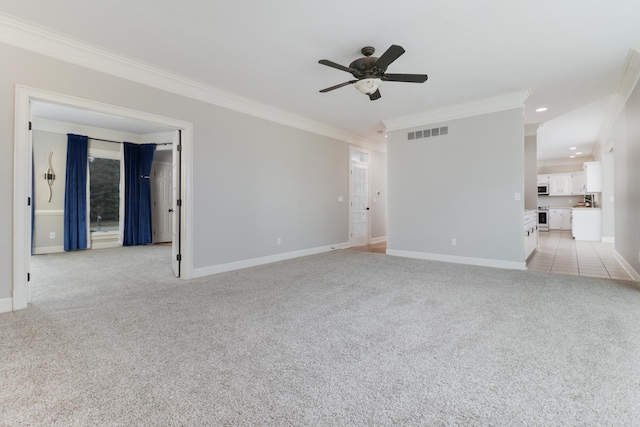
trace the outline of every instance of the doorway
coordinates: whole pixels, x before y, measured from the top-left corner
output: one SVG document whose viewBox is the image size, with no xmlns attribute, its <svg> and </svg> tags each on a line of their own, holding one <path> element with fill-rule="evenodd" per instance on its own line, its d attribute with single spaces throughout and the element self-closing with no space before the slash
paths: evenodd
<svg viewBox="0 0 640 427">
<path fill-rule="evenodd" d="M 14 182 L 14 253 L 13 296 L 12 301 L 14 310 L 25 308 L 30 300 L 29 268 L 32 228 L 32 202 L 31 191 L 33 182 L 32 155 L 33 151 L 32 128 L 32 106 L 35 101 L 109 116 L 123 123 L 141 122 L 151 126 L 173 129 L 175 134 L 173 152 L 178 154 L 173 156 L 172 162 L 178 172 L 173 178 L 172 188 L 176 190 L 174 213 L 180 218 L 176 222 L 179 230 L 173 230 L 173 235 L 177 237 L 172 244 L 172 253 L 177 257 L 171 262 L 176 276 L 188 278 L 192 275 L 192 262 L 181 267 L 181 261 L 186 258 L 191 259 L 191 200 L 190 175 L 192 159 L 192 124 L 187 122 L 154 115 L 152 114 L 53 93 L 23 86 L 16 86 L 16 107 L 14 151 L 15 155 Z"/>
<path fill-rule="evenodd" d="M 363 246 L 369 243 L 370 228 L 369 221 L 369 153 L 355 148 L 350 148 L 350 194 L 349 215 L 350 237 L 350 246 Z"/>
</svg>

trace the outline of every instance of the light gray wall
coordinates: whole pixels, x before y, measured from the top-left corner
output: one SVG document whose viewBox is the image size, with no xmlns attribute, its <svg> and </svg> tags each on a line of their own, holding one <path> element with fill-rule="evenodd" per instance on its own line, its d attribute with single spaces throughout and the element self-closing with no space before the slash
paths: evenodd
<svg viewBox="0 0 640 427">
<path fill-rule="evenodd" d="M 610 240 L 615 238 L 615 203 L 614 190 L 615 186 L 614 173 L 614 154 L 610 152 L 608 153 L 603 153 L 601 158 L 602 172 L 602 188 L 601 201 L 600 201 L 602 209 L 602 234 L 603 240 Z"/>
<path fill-rule="evenodd" d="M 0 44 L 0 55 L 3 65 L 0 75 L 0 143 L 5 154 L 0 157 L 0 197 L 7 202 L 0 206 L 2 218 L 13 218 L 13 136 L 15 83 L 119 106 L 194 123 L 193 203 L 194 213 L 193 235 L 194 267 L 198 268 L 340 243 L 348 241 L 348 216 L 347 203 L 337 203 L 338 196 L 348 197 L 348 148 L 347 143 L 260 119 L 53 59 L 24 50 Z M 4 221 L 0 227 L 0 299 L 11 297 L 12 288 L 12 221 Z M 284 239 L 282 246 L 276 246 L 276 237 Z"/>
<path fill-rule="evenodd" d="M 371 239 L 387 237 L 387 194 L 386 153 L 372 151 L 370 158 L 370 166 L 369 170 L 370 180 L 370 198 L 369 196 L 371 211 L 370 215 L 371 221 Z"/>
<path fill-rule="evenodd" d="M 629 98 L 623 111 L 614 128 L 613 136 L 614 140 L 614 159 L 615 167 L 614 171 L 615 239 L 615 247 L 618 252 L 633 268 L 636 272 L 640 272 L 640 190 L 640 120 L 640 87 L 636 86 Z"/>
<path fill-rule="evenodd" d="M 536 134 L 531 136 L 526 136 L 524 144 L 524 160 L 525 210 L 536 210 L 538 206 L 537 183 L 537 138 Z"/>
<path fill-rule="evenodd" d="M 32 135 L 33 147 L 34 181 L 34 193 L 33 197 L 35 210 L 34 225 L 34 248 L 39 249 L 63 246 L 63 219 L 65 180 L 66 148 L 67 136 L 62 134 L 44 131 L 34 130 Z M 52 161 L 55 178 L 53 182 L 51 202 L 48 201 L 49 193 L 47 181 L 43 178 L 49 167 L 48 160 L 49 152 L 53 152 Z M 50 232 L 55 233 L 55 239 L 50 238 Z"/>
<path fill-rule="evenodd" d="M 391 132 L 388 139 L 388 249 L 515 262 L 524 262 L 523 235 L 524 192 L 524 122 L 521 108 L 451 121 L 447 123 L 425 124 L 429 127 L 449 126 L 449 135 L 407 141 L 407 132 L 423 128 L 408 129 Z M 514 193 L 520 193 L 520 201 L 514 201 Z M 451 246 L 451 238 L 457 238 L 457 246 Z"/>
</svg>

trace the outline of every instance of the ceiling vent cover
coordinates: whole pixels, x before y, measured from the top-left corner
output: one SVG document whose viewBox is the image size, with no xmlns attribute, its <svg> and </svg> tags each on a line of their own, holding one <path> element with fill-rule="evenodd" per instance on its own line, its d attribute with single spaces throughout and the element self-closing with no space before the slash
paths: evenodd
<svg viewBox="0 0 640 427">
<path fill-rule="evenodd" d="M 425 138 L 441 136 L 448 135 L 448 126 L 441 127 L 410 132 L 407 135 L 407 139 L 410 140 Z"/>
</svg>

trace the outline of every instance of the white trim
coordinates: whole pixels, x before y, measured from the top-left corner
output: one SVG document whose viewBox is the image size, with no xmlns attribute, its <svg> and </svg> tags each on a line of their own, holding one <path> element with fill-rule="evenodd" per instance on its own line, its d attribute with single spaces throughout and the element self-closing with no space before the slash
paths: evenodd
<svg viewBox="0 0 640 427">
<path fill-rule="evenodd" d="M 257 258 L 217 265 L 208 267 L 199 268 L 193 269 L 193 277 L 200 277 L 257 266 L 297 258 L 327 252 L 334 250 L 349 248 L 349 243 L 345 242 L 337 244 L 284 253 Z"/>
<path fill-rule="evenodd" d="M 387 236 L 381 236 L 383 237 L 371 238 L 370 240 L 370 244 L 375 244 L 385 242 L 387 241 Z"/>
<path fill-rule="evenodd" d="M 12 310 L 13 304 L 12 298 L 3 298 L 5 299 L 0 299 L 0 313 L 4 313 L 13 311 Z"/>
<path fill-rule="evenodd" d="M 530 136 L 537 136 L 538 129 L 540 128 L 542 124 L 540 123 L 535 123 L 533 124 L 525 124 L 524 129 L 525 133 L 525 137 Z"/>
<path fill-rule="evenodd" d="M 597 139 L 597 142 L 592 152 L 596 154 L 610 152 L 613 147 L 614 141 L 610 137 L 614 127 L 624 108 L 629 97 L 640 79 L 640 51 L 637 49 L 630 49 L 628 53 L 627 58 L 614 93 L 611 97 L 611 103 L 608 111 L 605 117 Z"/>
<path fill-rule="evenodd" d="M 27 125 L 30 119 L 30 100 L 39 100 L 67 105 L 113 115 L 131 118 L 182 130 L 182 201 L 183 212 L 181 225 L 182 277 L 186 279 L 193 278 L 193 123 L 117 106 L 60 94 L 48 91 L 16 85 L 15 96 L 14 149 L 14 180 L 13 223 L 14 227 L 13 250 L 13 310 L 27 307 L 29 296 L 29 287 L 26 279 L 29 272 L 30 210 L 26 202 L 30 191 L 31 159 L 31 141 Z M 0 24 L 3 19 L 0 13 Z"/>
<path fill-rule="evenodd" d="M 138 141 L 131 141 L 134 142 L 145 143 L 168 144 L 173 144 L 173 138 L 176 131 L 170 131 L 168 132 L 159 132 L 155 133 L 145 134 L 138 135 Z M 155 148 L 157 151 L 162 150 L 171 150 L 171 145 L 161 145 Z"/>
<path fill-rule="evenodd" d="M 64 214 L 64 210 L 38 210 L 36 209 L 34 213 L 37 216 L 63 216 Z"/>
<path fill-rule="evenodd" d="M 620 253 L 615 250 L 613 254 L 615 259 L 619 262 L 626 272 L 631 276 L 633 280 L 637 282 L 640 281 L 640 274 L 634 269 Z"/>
<path fill-rule="evenodd" d="M 47 247 L 42 247 L 34 248 L 33 250 L 33 254 L 36 255 L 41 255 L 55 253 L 60 253 L 64 252 L 64 246 L 49 246 Z"/>
<path fill-rule="evenodd" d="M 421 126 L 428 124 L 448 121 L 485 114 L 508 110 L 518 108 L 524 108 L 524 104 L 531 93 L 528 89 L 495 97 L 466 103 L 453 106 L 439 108 L 402 117 L 388 119 L 382 120 L 386 127 L 387 131 L 391 131 Z"/>
<path fill-rule="evenodd" d="M 526 270 L 526 262 L 518 262 L 466 257 L 447 255 L 398 250 L 387 249 L 386 254 L 391 256 L 395 256 L 418 259 L 436 261 L 456 263 L 498 268 L 507 269 Z"/>
<path fill-rule="evenodd" d="M 66 35 L 56 32 L 4 13 L 0 13 L 0 41 L 7 44 L 105 73 L 169 92 L 257 117 L 288 126 L 350 143 L 378 145 L 375 142 L 330 126 L 230 93 L 178 74 L 163 70 L 146 63 L 130 58 Z"/>
<path fill-rule="evenodd" d="M 602 238 L 602 242 L 605 243 L 611 243 L 611 244 L 615 243 L 615 237 L 611 236 L 603 236 Z"/>
</svg>

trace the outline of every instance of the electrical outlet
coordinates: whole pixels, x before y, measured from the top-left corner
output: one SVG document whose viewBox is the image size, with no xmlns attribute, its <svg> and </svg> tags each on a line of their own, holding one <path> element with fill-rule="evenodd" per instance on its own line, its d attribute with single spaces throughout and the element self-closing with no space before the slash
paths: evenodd
<svg viewBox="0 0 640 427">
<path fill-rule="evenodd" d="M 279 236 L 277 239 L 277 245 L 281 245 L 282 244 L 282 240 Z"/>
<path fill-rule="evenodd" d="M 55 239 L 55 232 L 50 232 L 50 239 Z"/>
<path fill-rule="evenodd" d="M 452 246 L 456 246 L 457 244 L 457 240 L 454 238 L 451 239 L 451 244 Z"/>
</svg>

